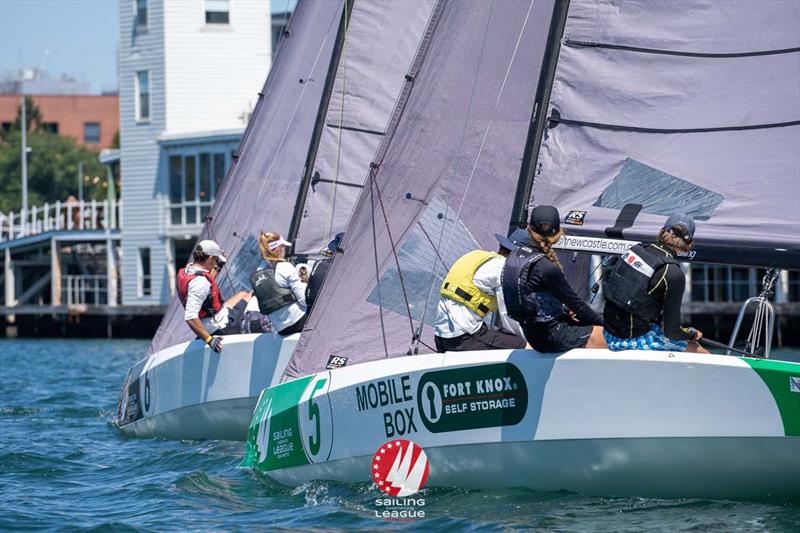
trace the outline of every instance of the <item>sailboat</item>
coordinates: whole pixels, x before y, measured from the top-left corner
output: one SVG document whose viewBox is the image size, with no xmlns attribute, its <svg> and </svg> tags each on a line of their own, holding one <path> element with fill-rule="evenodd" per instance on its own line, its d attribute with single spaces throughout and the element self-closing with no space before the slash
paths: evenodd
<svg viewBox="0 0 800 533">
<path fill-rule="evenodd" d="M 615 496 L 800 499 L 800 364 L 772 359 L 674 352 L 577 349 L 555 354 L 522 349 L 434 354 L 431 325 L 442 276 L 457 257 L 474 248 L 492 249 L 498 226 L 524 226 L 530 204 L 556 204 L 572 239 L 564 248 L 607 254 L 620 253 L 634 241 L 652 239 L 671 208 L 686 208 L 698 219 L 695 254 L 680 259 L 797 269 L 800 256 L 800 152 L 800 6 L 792 2 L 696 0 L 681 3 L 599 0 L 488 2 L 439 2 L 407 78 L 407 82 L 348 225 L 344 242 L 288 365 L 283 383 L 263 390 L 251 422 L 243 464 L 291 487 L 314 479 L 364 483 L 371 478 L 372 455 L 388 441 L 407 438 L 426 451 L 429 471 L 427 485 L 489 489 L 515 487 Z"/>
<path fill-rule="evenodd" d="M 259 230 L 279 231 L 295 243 L 293 253 L 300 257 L 314 257 L 331 236 L 343 230 L 373 155 L 383 135 L 432 9 L 433 2 L 389 2 L 300 0 L 279 43 L 276 57 L 223 188 L 209 215 L 201 238 L 215 239 L 228 253 L 229 259 L 218 281 L 224 294 L 250 289 L 249 279 L 261 260 L 257 243 Z M 225 335 L 223 350 L 218 354 L 197 339 L 184 323 L 182 305 L 174 298 L 152 342 L 149 355 L 129 370 L 120 396 L 116 424 L 128 435 L 182 439 L 244 440 L 259 392 L 279 380 L 300 335 L 281 337 L 275 333 Z"/>
</svg>

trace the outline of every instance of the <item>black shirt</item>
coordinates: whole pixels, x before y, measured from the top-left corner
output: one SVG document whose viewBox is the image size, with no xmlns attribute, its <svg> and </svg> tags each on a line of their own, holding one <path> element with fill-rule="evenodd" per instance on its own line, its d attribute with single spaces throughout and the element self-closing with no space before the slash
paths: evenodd
<svg viewBox="0 0 800 533">
<path fill-rule="evenodd" d="M 690 340 L 694 339 L 694 333 L 687 329 L 682 327 L 680 323 L 682 298 L 685 288 L 685 277 L 679 265 L 675 264 L 668 264 L 655 271 L 648 285 L 648 291 L 654 300 L 662 303 L 662 327 L 666 336 L 672 340 Z M 623 338 L 630 338 L 639 336 L 648 332 L 651 326 L 647 320 L 633 315 L 607 302 L 604 310 L 605 328 L 613 335 Z M 648 247 L 652 252 L 674 257 L 671 251 L 657 244 L 653 244 Z"/>
<path fill-rule="evenodd" d="M 593 311 L 590 306 L 577 295 L 569 284 L 562 270 L 555 264 L 545 257 L 535 263 L 530 270 L 528 279 L 531 287 L 536 291 L 549 291 L 563 304 L 575 313 L 577 319 L 583 324 L 590 324 L 603 325 L 603 317 Z"/>
</svg>

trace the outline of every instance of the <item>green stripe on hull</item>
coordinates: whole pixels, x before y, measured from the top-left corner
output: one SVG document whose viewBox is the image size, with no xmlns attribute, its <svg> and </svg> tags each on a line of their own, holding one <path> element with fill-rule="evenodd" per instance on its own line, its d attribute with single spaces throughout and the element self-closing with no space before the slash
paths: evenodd
<svg viewBox="0 0 800 533">
<path fill-rule="evenodd" d="M 742 358 L 741 359 L 751 366 L 766 384 L 774 397 L 780 413 L 786 436 L 800 436 L 800 392 L 793 390 L 792 377 L 800 383 L 800 364 L 796 363 L 764 359 Z"/>
</svg>

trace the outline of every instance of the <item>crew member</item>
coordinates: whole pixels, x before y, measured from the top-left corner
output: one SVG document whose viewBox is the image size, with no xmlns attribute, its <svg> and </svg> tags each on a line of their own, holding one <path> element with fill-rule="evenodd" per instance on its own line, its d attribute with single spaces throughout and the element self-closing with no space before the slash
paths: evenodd
<svg viewBox="0 0 800 533">
<path fill-rule="evenodd" d="M 502 320 L 505 310 L 501 292 L 501 274 L 508 255 L 515 243 L 497 234 L 500 245 L 498 253 L 481 250 L 474 250 L 459 258 L 450 269 L 441 286 L 437 320 L 434 325 L 435 333 L 435 344 L 438 352 L 496 349 L 517 349 L 526 347 L 525 340 L 511 331 L 487 325 L 484 319 L 490 312 L 498 311 Z"/>
<path fill-rule="evenodd" d="M 675 258 L 678 253 L 692 250 L 695 222 L 689 215 L 677 213 L 670 216 L 658 234 L 656 243 L 649 245 L 635 244 L 623 257 L 614 259 L 606 276 L 604 291 L 606 302 L 604 310 L 605 328 L 604 335 L 611 350 L 628 350 L 632 349 L 699 352 L 708 353 L 697 343 L 702 337 L 702 333 L 694 328 L 680 326 L 681 303 L 685 285 L 685 277 Z"/>
<path fill-rule="evenodd" d="M 306 320 L 306 303 L 305 299 L 306 283 L 302 282 L 294 266 L 285 259 L 286 249 L 292 244 L 276 233 L 261 232 L 259 238 L 259 247 L 266 266 L 252 275 L 250 280 L 257 300 L 260 312 L 267 316 L 274 330 L 283 336 L 301 332 Z"/>
<path fill-rule="evenodd" d="M 185 309 L 184 317 L 187 324 L 197 336 L 218 352 L 222 349 L 222 335 L 238 333 L 238 326 L 245 307 L 252 294 L 244 291 L 238 293 L 228 300 L 224 300 L 216 281 L 217 276 L 227 260 L 217 243 L 211 240 L 204 240 L 199 242 L 193 251 L 191 262 L 177 273 L 177 290 L 178 296 Z"/>
<path fill-rule="evenodd" d="M 532 212 L 531 221 L 527 229 L 530 244 L 517 248 L 507 259 L 503 275 L 503 292 L 509 316 L 519 322 L 527 340 L 533 348 L 541 352 L 561 352 L 576 348 L 607 348 L 602 333 L 603 318 L 593 311 L 574 291 L 567 281 L 553 246 L 564 234 L 560 227 L 560 217 L 556 208 L 551 206 L 537 206 Z"/>
<path fill-rule="evenodd" d="M 325 247 L 320 250 L 320 254 L 323 258 L 315 263 L 310 274 L 306 292 L 306 304 L 310 312 L 321 289 L 336 252 L 340 245 L 344 233 L 338 233 Z"/>
</svg>

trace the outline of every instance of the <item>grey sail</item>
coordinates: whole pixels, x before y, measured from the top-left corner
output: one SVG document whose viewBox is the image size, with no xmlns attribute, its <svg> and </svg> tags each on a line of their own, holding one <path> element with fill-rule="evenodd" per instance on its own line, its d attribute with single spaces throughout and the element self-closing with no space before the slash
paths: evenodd
<svg viewBox="0 0 800 533">
<path fill-rule="evenodd" d="M 533 104 L 553 9 L 553 1 L 506 2 L 438 2 L 366 182 L 358 198 L 343 241 L 344 253 L 337 256 L 287 370 L 287 376 L 305 375 L 323 369 L 330 355 L 346 356 L 349 364 L 406 354 L 417 331 L 421 333 L 418 351 L 431 353 L 433 344 L 430 322 L 434 317 L 441 278 L 458 255 L 475 247 L 496 248 L 494 233 L 507 229 L 523 157 Z"/>
<path fill-rule="evenodd" d="M 581 235 L 652 239 L 670 211 L 684 210 L 698 219 L 695 260 L 800 268 L 800 2 L 777 0 L 697 0 L 676 2 L 589 0 L 571 0 L 547 116 L 549 120 L 539 153 L 531 200 L 533 204 L 555 204 L 565 216 L 571 211 L 583 211 L 582 225 L 565 226 L 569 232 Z M 632 203 L 636 221 L 617 224 L 622 209 Z"/>
<path fill-rule="evenodd" d="M 275 60 L 238 150 L 239 157 L 224 180 L 222 189 L 207 219 L 202 237 L 216 240 L 231 257 L 220 277 L 221 289 L 224 295 L 248 288 L 248 278 L 260 260 L 257 243 L 258 231 L 264 229 L 286 233 L 289 228 L 294 202 L 301 184 L 304 164 L 315 123 L 341 19 L 343 2 L 301 0 L 291 16 L 287 30 L 279 44 Z M 174 297 L 150 346 L 150 353 L 192 339 L 193 335 L 183 319 L 183 307 Z"/>
<path fill-rule="evenodd" d="M 344 230 L 369 169 L 369 164 L 379 145 L 413 59 L 433 8 L 434 0 L 405 1 L 393 0 L 380 2 L 356 1 L 349 16 L 346 37 L 339 60 L 335 81 L 322 125 L 314 162 L 309 171 L 310 183 L 300 192 L 304 197 L 299 199 L 296 228 L 291 236 L 296 254 L 315 254 L 337 233 Z"/>
</svg>

